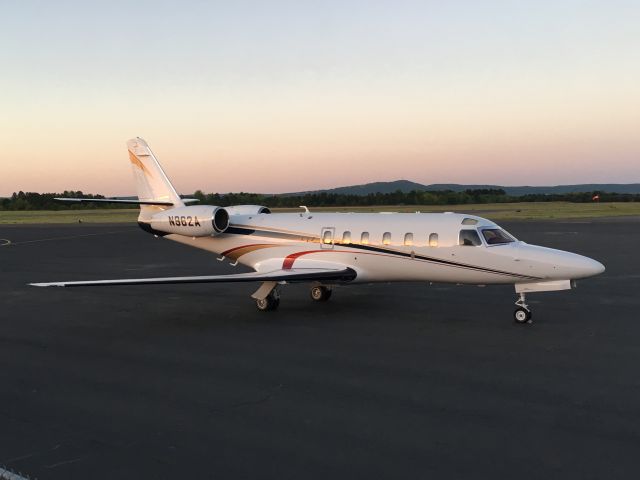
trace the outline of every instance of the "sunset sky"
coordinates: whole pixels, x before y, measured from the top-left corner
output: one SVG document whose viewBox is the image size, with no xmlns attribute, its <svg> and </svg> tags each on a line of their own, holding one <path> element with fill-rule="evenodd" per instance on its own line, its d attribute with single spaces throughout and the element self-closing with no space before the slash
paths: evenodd
<svg viewBox="0 0 640 480">
<path fill-rule="evenodd" d="M 179 192 L 208 191 L 289 192 L 404 178 L 423 183 L 485 183 L 509 185 L 538 185 L 595 182 L 640 183 L 640 1 L 519 0 L 505 1 L 189 1 L 22 1 L 0 2 L 0 196 L 20 190 L 45 192 L 71 190 L 120 196 L 134 193 L 125 140 L 139 135 L 147 140 Z"/>
</svg>

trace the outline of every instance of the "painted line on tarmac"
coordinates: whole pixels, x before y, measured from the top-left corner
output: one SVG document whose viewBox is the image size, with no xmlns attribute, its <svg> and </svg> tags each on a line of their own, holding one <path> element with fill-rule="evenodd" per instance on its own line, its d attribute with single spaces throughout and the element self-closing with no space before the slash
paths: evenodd
<svg viewBox="0 0 640 480">
<path fill-rule="evenodd" d="M 76 458 L 68 460 L 58 462 L 50 465 L 46 465 L 45 468 L 50 469 L 55 468 L 59 466 L 65 465 L 78 462 L 82 460 L 82 457 L 78 458 Z"/>
<path fill-rule="evenodd" d="M 60 240 L 72 239 L 84 237 L 96 236 L 114 234 L 123 233 L 120 231 L 113 231 L 109 232 L 106 232 L 68 236 L 52 237 L 40 239 L 30 240 L 18 242 L 11 242 L 10 240 L 2 239 L 8 242 L 0 246 L 17 245 L 21 245 L 42 242 Z"/>
</svg>

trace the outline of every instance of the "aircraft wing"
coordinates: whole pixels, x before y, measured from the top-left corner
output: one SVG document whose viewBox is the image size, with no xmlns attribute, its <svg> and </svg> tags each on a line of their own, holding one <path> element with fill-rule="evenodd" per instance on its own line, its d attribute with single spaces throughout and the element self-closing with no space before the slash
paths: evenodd
<svg viewBox="0 0 640 480">
<path fill-rule="evenodd" d="M 262 282 L 266 281 L 285 282 L 301 282 L 319 280 L 346 282 L 354 280 L 357 274 L 352 268 L 339 269 L 319 268 L 298 268 L 300 269 L 277 270 L 269 272 L 256 272 L 222 275 L 174 277 L 161 277 L 151 278 L 81 281 L 38 283 L 32 283 L 28 285 L 39 287 L 65 287 L 98 286 L 161 284 L 208 283 L 239 282 Z"/>
</svg>

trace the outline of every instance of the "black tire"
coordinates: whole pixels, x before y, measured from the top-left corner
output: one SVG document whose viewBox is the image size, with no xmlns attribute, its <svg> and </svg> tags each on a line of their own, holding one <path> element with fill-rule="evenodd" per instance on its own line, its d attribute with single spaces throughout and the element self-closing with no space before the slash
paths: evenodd
<svg viewBox="0 0 640 480">
<path fill-rule="evenodd" d="M 268 297 L 267 297 L 263 299 L 257 299 L 256 302 L 256 307 L 261 311 L 266 311 L 270 310 L 270 303 Z"/>
<path fill-rule="evenodd" d="M 313 286 L 310 290 L 310 295 L 312 300 L 318 302 L 324 302 L 328 301 L 332 294 L 332 290 L 324 286 Z"/>
<path fill-rule="evenodd" d="M 532 317 L 531 313 L 529 310 L 519 307 L 521 308 L 517 308 L 514 312 L 514 321 L 519 324 L 525 324 L 530 322 Z"/>
<path fill-rule="evenodd" d="M 280 299 L 278 293 L 273 290 L 268 296 L 263 299 L 256 300 L 256 305 L 259 311 L 268 311 L 275 310 L 279 307 Z"/>
<path fill-rule="evenodd" d="M 272 310 L 277 310 L 279 306 L 280 302 L 280 297 L 272 299 L 271 311 Z"/>
</svg>

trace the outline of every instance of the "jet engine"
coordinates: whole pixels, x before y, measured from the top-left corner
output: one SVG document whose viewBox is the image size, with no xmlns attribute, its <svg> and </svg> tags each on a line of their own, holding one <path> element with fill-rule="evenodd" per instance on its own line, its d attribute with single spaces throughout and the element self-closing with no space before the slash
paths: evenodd
<svg viewBox="0 0 640 480">
<path fill-rule="evenodd" d="M 223 232 L 229 227 L 229 214 L 225 208 L 215 206 L 201 205 L 196 206 L 188 206 L 171 209 L 155 214 L 151 217 L 150 224 L 151 228 L 157 231 L 195 237 L 214 236 Z"/>
<path fill-rule="evenodd" d="M 264 206 L 256 205 L 238 205 L 234 206 L 224 207 L 230 215 L 245 215 L 266 214 L 270 214 L 271 212 L 269 208 Z"/>
</svg>

